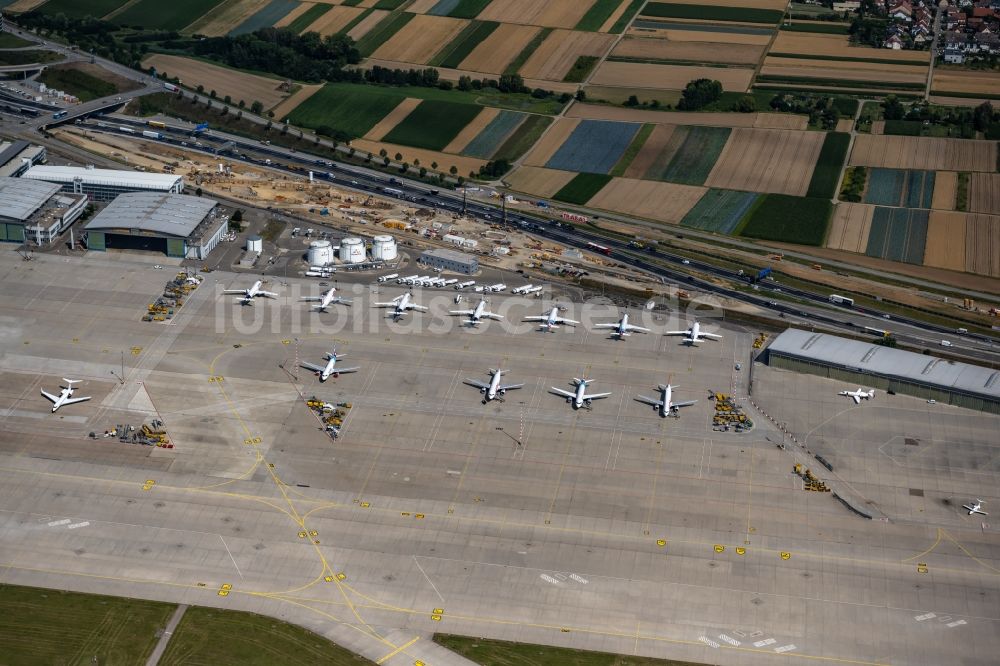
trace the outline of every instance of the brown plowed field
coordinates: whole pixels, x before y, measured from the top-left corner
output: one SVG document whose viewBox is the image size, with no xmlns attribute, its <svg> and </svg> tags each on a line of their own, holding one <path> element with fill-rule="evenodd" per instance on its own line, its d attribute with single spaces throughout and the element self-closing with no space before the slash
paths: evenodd
<svg viewBox="0 0 1000 666">
<path fill-rule="evenodd" d="M 883 120 L 872 120 L 871 133 L 873 135 L 884 135 L 885 121 Z"/>
<path fill-rule="evenodd" d="M 677 224 L 698 201 L 707 190 L 703 187 L 692 186 L 624 178 L 615 178 L 588 202 L 588 206 L 630 214 L 671 224 Z"/>
<path fill-rule="evenodd" d="M 460 175 L 467 176 L 469 172 L 476 171 L 487 162 L 483 160 L 455 155 L 381 142 L 376 142 L 365 139 L 352 141 L 351 145 L 361 151 L 372 153 L 377 156 L 382 148 L 386 149 L 391 159 L 397 153 L 401 153 L 403 161 L 413 164 L 415 159 L 419 159 L 422 165 L 430 168 L 431 162 L 437 162 L 439 170 L 447 172 L 451 166 L 456 166 Z"/>
<path fill-rule="evenodd" d="M 725 44 L 717 42 L 705 42 L 689 41 L 677 42 L 652 38 L 625 37 L 612 51 L 613 56 L 628 58 L 660 60 L 681 60 L 711 63 L 756 64 L 763 54 L 763 46 L 739 44 Z"/>
<path fill-rule="evenodd" d="M 538 0 L 502 0 L 492 2 L 477 16 L 477 20 L 525 24 L 539 26 L 572 29 L 593 5 L 594 0 L 547 0 L 543 2 Z"/>
<path fill-rule="evenodd" d="M 948 211 L 954 210 L 955 206 L 957 185 L 957 173 L 948 171 L 938 171 L 936 174 L 931 206 L 932 209 Z"/>
<path fill-rule="evenodd" d="M 705 182 L 705 186 L 727 189 L 788 194 L 802 197 L 806 193 L 825 135 L 820 132 L 808 132 L 783 130 L 734 128 L 715 165 Z"/>
<path fill-rule="evenodd" d="M 1000 214 L 1000 174 L 992 173 L 973 173 L 970 177 L 969 186 L 968 211 L 977 213 Z"/>
<path fill-rule="evenodd" d="M 853 166 L 859 165 L 875 167 L 929 170 L 995 172 L 997 162 L 997 142 L 989 141 L 886 135 L 878 136 L 859 134 L 856 138 L 849 162 Z"/>
<path fill-rule="evenodd" d="M 494 74 L 500 74 L 504 72 L 507 66 L 524 48 L 535 36 L 540 31 L 539 27 L 511 24 L 502 24 L 484 40 L 462 61 L 459 68 Z"/>
<path fill-rule="evenodd" d="M 554 30 L 532 54 L 518 72 L 522 77 L 548 80 L 561 81 L 576 62 L 581 55 L 601 57 L 610 49 L 616 38 L 612 35 L 564 30 Z"/>
<path fill-rule="evenodd" d="M 324 36 L 335 34 L 341 30 L 365 10 L 357 7 L 352 7 L 336 6 L 331 9 L 306 28 L 305 32 L 315 31 Z"/>
<path fill-rule="evenodd" d="M 523 160 L 524 165 L 543 167 L 576 128 L 580 120 L 563 118 L 555 121 L 541 138 L 533 147 Z"/>
<path fill-rule="evenodd" d="M 808 126 L 808 117 L 803 115 L 787 113 L 774 113 L 762 112 L 757 114 L 753 127 L 761 129 L 775 129 L 806 130 Z"/>
<path fill-rule="evenodd" d="M 857 253 L 862 253 L 866 251 L 875 205 L 852 203 L 840 203 L 836 206 L 832 219 L 829 233 L 825 247 Z"/>
<path fill-rule="evenodd" d="M 265 109 L 270 109 L 279 103 L 286 95 L 277 89 L 282 81 L 241 72 L 185 57 L 161 54 L 155 54 L 143 59 L 143 68 L 153 66 L 160 72 L 165 72 L 171 76 L 180 78 L 187 87 L 194 88 L 201 83 L 208 90 L 216 90 L 218 99 L 230 95 L 234 101 L 243 100 L 249 105 L 255 100 L 261 101 Z"/>
<path fill-rule="evenodd" d="M 590 81 L 595 85 L 611 85 L 629 87 L 639 87 L 672 90 L 682 90 L 692 80 L 702 78 L 718 80 L 726 91 L 746 92 L 754 74 L 753 68 L 727 68 L 671 65 L 604 61 L 596 70 Z"/>
<path fill-rule="evenodd" d="M 513 190 L 547 198 L 552 196 L 576 176 L 576 173 L 550 169 L 524 166 L 518 169 L 504 179 Z"/>
<path fill-rule="evenodd" d="M 374 10 L 364 19 L 357 24 L 347 33 L 349 37 L 356 41 L 360 39 L 374 28 L 390 12 L 386 10 Z"/>
<path fill-rule="evenodd" d="M 447 153 L 460 154 L 473 139 L 480 134 L 485 127 L 499 115 L 500 110 L 492 107 L 484 107 L 478 115 L 462 129 L 448 145 L 443 150 Z"/>
<path fill-rule="evenodd" d="M 283 119 L 297 107 L 308 99 L 316 92 L 324 86 L 321 84 L 313 85 L 302 85 L 299 90 L 272 109 L 274 113 L 274 117 L 279 120 Z"/>
<path fill-rule="evenodd" d="M 854 125 L 854 120 L 851 118 L 840 118 L 837 123 L 835 130 L 839 132 L 849 132 L 853 129 Z"/>
<path fill-rule="evenodd" d="M 241 24 L 248 18 L 268 5 L 269 0 L 239 0 L 234 3 L 223 3 L 201 17 L 189 27 L 192 32 L 208 36 L 224 36 Z"/>
<path fill-rule="evenodd" d="M 770 52 L 781 53 L 800 54 L 804 56 L 829 56 L 867 59 L 896 60 L 903 62 L 929 62 L 929 51 L 878 49 L 867 46 L 850 46 L 848 35 L 835 35 L 789 31 L 779 31 Z M 918 71 L 922 71 L 914 67 Z"/>
<path fill-rule="evenodd" d="M 855 81 L 870 81 L 875 80 L 886 83 L 890 89 L 892 83 L 925 83 L 927 73 L 926 68 L 910 66 L 878 63 L 767 57 L 761 70 L 762 75 L 770 76 L 799 77 Z"/>
<path fill-rule="evenodd" d="M 313 7 L 317 3 L 311 2 L 300 2 L 297 6 L 276 22 L 273 25 L 273 27 L 285 27 L 291 23 L 301 15 Z"/>
<path fill-rule="evenodd" d="M 373 53 L 374 58 L 394 60 L 418 64 L 425 64 L 439 51 L 456 37 L 469 22 L 468 20 L 426 15 L 417 15 Z"/>
<path fill-rule="evenodd" d="M 991 94 L 995 95 L 1000 88 L 1000 74 L 975 70 L 956 71 L 937 67 L 934 72 L 932 87 L 933 91 L 942 93 L 955 92 L 977 94 Z M 968 99 L 964 104 L 969 104 Z"/>
<path fill-rule="evenodd" d="M 924 265 L 959 271 L 966 271 L 967 232 L 966 213 L 956 212 L 930 211 L 924 259 Z"/>
<path fill-rule="evenodd" d="M 676 125 L 657 125 L 653 130 L 632 162 L 623 175 L 627 178 L 642 178 L 665 149 L 676 128 Z"/>
<path fill-rule="evenodd" d="M 627 121 L 631 122 L 668 123 L 678 125 L 691 125 L 725 127 L 752 127 L 757 119 L 758 113 L 666 112 L 603 105 L 574 103 L 566 113 L 566 117 L 588 119 Z"/>
<path fill-rule="evenodd" d="M 966 272 L 993 277 L 1000 277 L 1000 216 L 996 216 L 981 214 L 969 214 L 966 218 Z"/>
<path fill-rule="evenodd" d="M 391 111 L 375 125 L 371 129 L 363 138 L 374 141 L 379 141 L 416 108 L 422 100 L 415 98 L 405 98 Z"/>
</svg>

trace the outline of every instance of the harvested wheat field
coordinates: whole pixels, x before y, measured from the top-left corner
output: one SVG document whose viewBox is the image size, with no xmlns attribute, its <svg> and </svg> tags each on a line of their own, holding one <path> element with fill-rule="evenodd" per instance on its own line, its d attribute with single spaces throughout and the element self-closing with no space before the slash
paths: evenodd
<svg viewBox="0 0 1000 666">
<path fill-rule="evenodd" d="M 966 271 L 967 234 L 966 213 L 956 212 L 932 211 L 929 216 L 927 237 L 923 265 L 959 271 Z"/>
<path fill-rule="evenodd" d="M 333 35 L 340 31 L 361 14 L 364 10 L 357 7 L 336 6 L 332 8 L 305 29 L 305 32 L 317 32 L 323 36 Z"/>
<path fill-rule="evenodd" d="M 478 45 L 472 51 L 459 65 L 459 69 L 463 69 L 493 74 L 502 74 L 510 62 L 521 53 L 524 48 L 535 36 L 540 31 L 539 27 L 511 24 L 502 24 Z"/>
<path fill-rule="evenodd" d="M 421 165 L 430 168 L 432 163 L 437 162 L 439 171 L 448 172 L 451 166 L 457 167 L 459 175 L 466 175 L 470 172 L 476 171 L 487 162 L 479 159 L 447 154 L 440 152 L 381 142 L 360 139 L 352 142 L 351 146 L 360 151 L 371 153 L 378 156 L 380 150 L 385 149 L 391 159 L 398 153 L 402 155 L 402 160 L 412 165 L 416 159 L 420 160 Z"/>
<path fill-rule="evenodd" d="M 374 141 L 379 141 L 416 108 L 420 104 L 422 100 L 417 98 L 405 98 L 399 104 L 368 131 L 363 138 Z"/>
<path fill-rule="evenodd" d="M 707 187 L 804 196 L 807 190 L 825 137 L 825 133 L 767 129 L 734 128 L 719 158 L 705 182 Z"/>
<path fill-rule="evenodd" d="M 615 211 L 677 225 L 684 216 L 699 200 L 707 190 L 703 187 L 623 178 L 615 178 L 588 201 L 587 206 Z"/>
<path fill-rule="evenodd" d="M 608 85 L 651 88 L 669 90 L 682 90 L 692 80 L 702 78 L 718 79 L 725 91 L 745 92 L 753 78 L 754 70 L 749 68 L 724 68 L 604 61 L 596 70 L 590 81 L 593 85 Z"/>
<path fill-rule="evenodd" d="M 642 178 L 653 165 L 667 147 L 674 133 L 676 125 L 656 125 L 644 144 L 623 175 L 627 178 Z"/>
<path fill-rule="evenodd" d="M 934 187 L 931 205 L 932 209 L 948 211 L 954 210 L 956 201 L 957 179 L 957 173 L 948 171 L 939 171 L 935 173 Z"/>
<path fill-rule="evenodd" d="M 189 27 L 191 32 L 212 37 L 226 35 L 232 30 L 243 23 L 247 19 L 268 5 L 269 0 L 238 0 L 234 2 L 225 2 L 215 7 L 200 18 Z"/>
<path fill-rule="evenodd" d="M 677 42 L 652 38 L 626 37 L 612 51 L 611 56 L 648 60 L 675 60 L 714 63 L 745 64 L 756 64 L 763 54 L 764 46 L 713 42 L 683 41 Z"/>
<path fill-rule="evenodd" d="M 347 34 L 351 38 L 356 41 L 362 38 L 384 19 L 390 12 L 385 10 L 374 10 L 352 28 Z"/>
<path fill-rule="evenodd" d="M 477 137 L 483 130 L 488 125 L 500 114 L 500 109 L 492 107 L 484 107 L 455 137 L 442 151 L 448 153 L 461 154 L 471 141 Z"/>
<path fill-rule="evenodd" d="M 525 166 L 518 169 L 511 174 L 505 177 L 505 181 L 512 190 L 547 198 L 551 197 L 574 178 L 578 174 L 552 169 Z"/>
<path fill-rule="evenodd" d="M 604 23 L 599 29 L 598 31 L 604 33 L 610 32 L 617 22 L 625 13 L 632 3 L 623 1 L 618 6 L 608 17 Z"/>
<path fill-rule="evenodd" d="M 796 54 L 804 56 L 828 56 L 864 59 L 895 60 L 902 62 L 929 62 L 930 51 L 878 49 L 868 46 L 850 46 L 848 35 L 840 35 L 780 30 L 769 52 L 778 53 Z M 924 71 L 914 67 L 918 71 Z"/>
<path fill-rule="evenodd" d="M 847 203 L 841 202 L 835 207 L 825 247 L 863 254 L 866 250 L 875 206 L 869 204 Z"/>
<path fill-rule="evenodd" d="M 208 90 L 215 90 L 219 99 L 229 95 L 235 101 L 243 100 L 249 105 L 256 100 L 261 102 L 266 110 L 272 108 L 284 99 L 285 94 L 277 89 L 281 81 L 251 74 L 245 73 L 184 57 L 160 54 L 155 54 L 144 59 L 142 64 L 146 70 L 152 65 L 159 72 L 165 72 L 171 76 L 180 78 L 187 87 L 194 88 L 201 83 Z"/>
<path fill-rule="evenodd" d="M 565 77 L 580 56 L 590 56 L 601 57 L 608 51 L 615 40 L 615 36 L 596 33 L 580 32 L 565 30 L 554 30 L 532 54 L 518 72 L 522 77 L 560 81 Z"/>
<path fill-rule="evenodd" d="M 728 45 L 748 45 L 767 46 L 771 38 L 771 33 L 761 34 L 726 33 L 707 30 L 654 29 L 631 27 L 627 33 L 628 36 L 662 39 L 673 42 L 719 42 Z M 680 22 L 677 18 L 674 22 Z"/>
<path fill-rule="evenodd" d="M 564 118 L 555 121 L 540 139 L 525 156 L 523 163 L 529 166 L 544 166 L 579 125 L 580 120 Z"/>
<path fill-rule="evenodd" d="M 547 0 L 543 2 L 536 0 L 503 0 L 490 3 L 477 17 L 478 20 L 506 23 L 514 23 L 559 28 L 572 29 L 594 4 L 594 0 Z"/>
<path fill-rule="evenodd" d="M 977 213 L 1000 214 L 1000 174 L 992 173 L 972 173 L 969 182 L 968 211 Z"/>
<path fill-rule="evenodd" d="M 968 214 L 966 218 L 966 272 L 993 277 L 1000 277 L 1000 216 L 981 214 Z"/>
<path fill-rule="evenodd" d="M 670 124 L 682 125 L 729 127 L 753 127 L 759 114 L 755 113 L 674 112 L 667 112 L 592 104 L 574 103 L 566 113 L 564 117 L 573 118 L 650 123 L 662 123 L 667 120 Z"/>
<path fill-rule="evenodd" d="M 775 129 L 806 130 L 808 126 L 808 117 L 804 115 L 787 113 L 777 113 L 759 112 L 754 122 L 753 127 L 761 129 Z"/>
<path fill-rule="evenodd" d="M 1000 74 L 975 70 L 953 70 L 937 67 L 934 71 L 932 89 L 937 94 L 957 93 L 976 94 L 986 94 L 995 95 L 1000 88 Z M 968 99 L 963 103 L 968 104 Z"/>
<path fill-rule="evenodd" d="M 307 100 L 314 94 L 323 87 L 323 83 L 313 85 L 302 85 L 298 90 L 275 107 L 272 110 L 276 119 L 283 119 L 301 104 Z"/>
<path fill-rule="evenodd" d="M 854 81 L 879 81 L 887 84 L 898 83 L 922 83 L 926 81 L 927 69 L 922 67 L 865 62 L 817 60 L 778 57 L 766 57 L 760 74 L 767 76 L 797 77 Z"/>
<path fill-rule="evenodd" d="M 854 126 L 854 122 L 853 118 L 847 117 L 849 118 L 840 118 L 837 122 L 836 126 L 835 131 L 840 132 L 850 132 Z"/>
<path fill-rule="evenodd" d="M 289 25 L 301 15 L 313 8 L 315 6 L 316 2 L 300 2 L 298 5 L 273 24 L 273 27 L 278 28 L 285 27 Z"/>
<path fill-rule="evenodd" d="M 4 9 L 12 13 L 19 13 L 31 11 L 48 0 L 15 0 L 14 2 L 6 6 Z"/>
<path fill-rule="evenodd" d="M 456 37 L 469 22 L 468 20 L 426 15 L 417 15 L 372 54 L 375 58 L 400 61 L 417 64 L 425 64 L 439 51 Z"/>
<path fill-rule="evenodd" d="M 406 8 L 407 12 L 419 14 L 425 14 L 439 4 L 440 0 L 416 0 Z"/>
<path fill-rule="evenodd" d="M 849 161 L 850 166 L 863 166 L 922 170 L 969 171 L 994 172 L 997 164 L 997 142 L 973 140 L 887 135 L 868 135 L 860 134 L 856 137 Z"/>
</svg>

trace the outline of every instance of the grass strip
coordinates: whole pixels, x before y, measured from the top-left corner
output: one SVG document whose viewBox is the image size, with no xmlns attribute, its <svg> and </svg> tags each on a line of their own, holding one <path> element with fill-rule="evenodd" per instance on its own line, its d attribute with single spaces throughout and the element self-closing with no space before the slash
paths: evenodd
<svg viewBox="0 0 1000 666">
<path fill-rule="evenodd" d="M 599 31 L 600 28 L 621 4 L 623 0 L 597 0 L 580 20 L 577 24 L 574 29 L 578 31 L 587 31 L 594 32 Z"/>
<path fill-rule="evenodd" d="M 494 155 L 494 160 L 504 160 L 513 163 L 528 151 L 539 139 L 551 123 L 553 118 L 543 115 L 530 115 L 497 150 Z"/>
<path fill-rule="evenodd" d="M 473 19 L 481 13 L 492 0 L 460 0 L 459 4 L 447 14 L 449 17 L 466 19 Z"/>
<path fill-rule="evenodd" d="M 515 74 L 525 63 L 537 49 L 552 32 L 554 28 L 542 28 L 535 36 L 509 64 L 504 71 L 505 74 Z"/>
<path fill-rule="evenodd" d="M 439 54 L 431 62 L 431 66 L 439 66 L 447 68 L 457 68 L 469 55 L 480 44 L 499 27 L 500 23 L 489 21 L 484 22 L 474 21 L 468 24 L 453 41 Z"/>
<path fill-rule="evenodd" d="M 783 52 L 768 52 L 768 57 L 803 59 L 827 61 L 852 62 L 868 62 L 872 63 L 918 67 L 927 69 L 928 62 L 904 61 L 890 59 L 859 57 L 824 55 L 800 54 Z"/>
<path fill-rule="evenodd" d="M 333 5 L 321 4 L 315 4 L 294 20 L 286 28 L 297 34 L 302 32 L 318 19 L 332 9 Z"/>
<path fill-rule="evenodd" d="M 415 14 L 403 12 L 395 14 L 390 14 L 380 22 L 357 42 L 358 51 L 364 57 L 370 57 L 376 50 L 404 27 L 408 22 L 414 18 Z"/>
<path fill-rule="evenodd" d="M 638 154 L 654 129 L 656 125 L 652 123 L 647 123 L 639 130 L 619 160 L 609 173 L 612 176 L 622 176 L 632 162 Z"/>
<path fill-rule="evenodd" d="M 849 34 L 850 24 L 834 23 L 830 22 L 821 24 L 813 23 L 794 23 L 781 25 L 780 29 L 786 31 L 844 35 Z"/>
<path fill-rule="evenodd" d="M 600 58 L 596 56 L 580 55 L 576 61 L 564 78 L 563 82 L 579 83 L 584 81 L 598 63 Z"/>
<path fill-rule="evenodd" d="M 642 15 L 659 18 L 698 19 L 712 21 L 724 21 L 769 24 L 776 24 L 784 15 L 784 11 L 752 8 L 717 6 L 709 4 L 672 4 L 660 2 L 650 2 L 642 9 Z"/>
</svg>

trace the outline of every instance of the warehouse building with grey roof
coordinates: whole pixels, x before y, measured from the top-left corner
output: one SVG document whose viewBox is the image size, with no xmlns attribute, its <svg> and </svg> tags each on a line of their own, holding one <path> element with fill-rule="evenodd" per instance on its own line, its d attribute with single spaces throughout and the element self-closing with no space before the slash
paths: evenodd
<svg viewBox="0 0 1000 666">
<path fill-rule="evenodd" d="M 228 217 L 221 215 L 216 201 L 208 198 L 171 193 L 133 192 L 120 195 L 85 225 L 88 249 L 98 251 L 113 249 L 153 251 L 180 258 L 203 259 L 218 245 L 227 227 Z"/>
<path fill-rule="evenodd" d="M 45 182 L 0 176 L 0 241 L 31 244 L 41 246 L 50 244 L 76 220 L 83 214 L 87 203 L 86 196 L 61 192 L 59 186 Z"/>
<path fill-rule="evenodd" d="M 910 395 L 966 408 L 1000 414 L 1000 371 L 978 366 L 821 333 L 788 329 L 775 338 L 766 350 L 766 362 L 772 367 L 814 374 L 852 384 Z"/>
</svg>

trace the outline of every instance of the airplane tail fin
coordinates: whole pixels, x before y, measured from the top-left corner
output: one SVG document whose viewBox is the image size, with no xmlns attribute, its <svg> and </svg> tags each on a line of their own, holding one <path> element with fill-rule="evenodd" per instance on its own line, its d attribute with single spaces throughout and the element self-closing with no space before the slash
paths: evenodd
<svg viewBox="0 0 1000 666">
<path fill-rule="evenodd" d="M 578 378 L 574 377 L 574 383 L 578 385 L 582 384 L 582 385 L 586 386 L 591 384 L 594 380 L 589 380 L 585 378 Z"/>
<path fill-rule="evenodd" d="M 83 381 L 81 380 L 73 380 L 65 378 L 63 378 L 63 381 L 70 385 L 70 386 L 75 383 L 79 383 Z"/>
<path fill-rule="evenodd" d="M 658 387 L 659 390 L 666 390 L 668 387 L 668 385 L 659 384 Z"/>
</svg>

